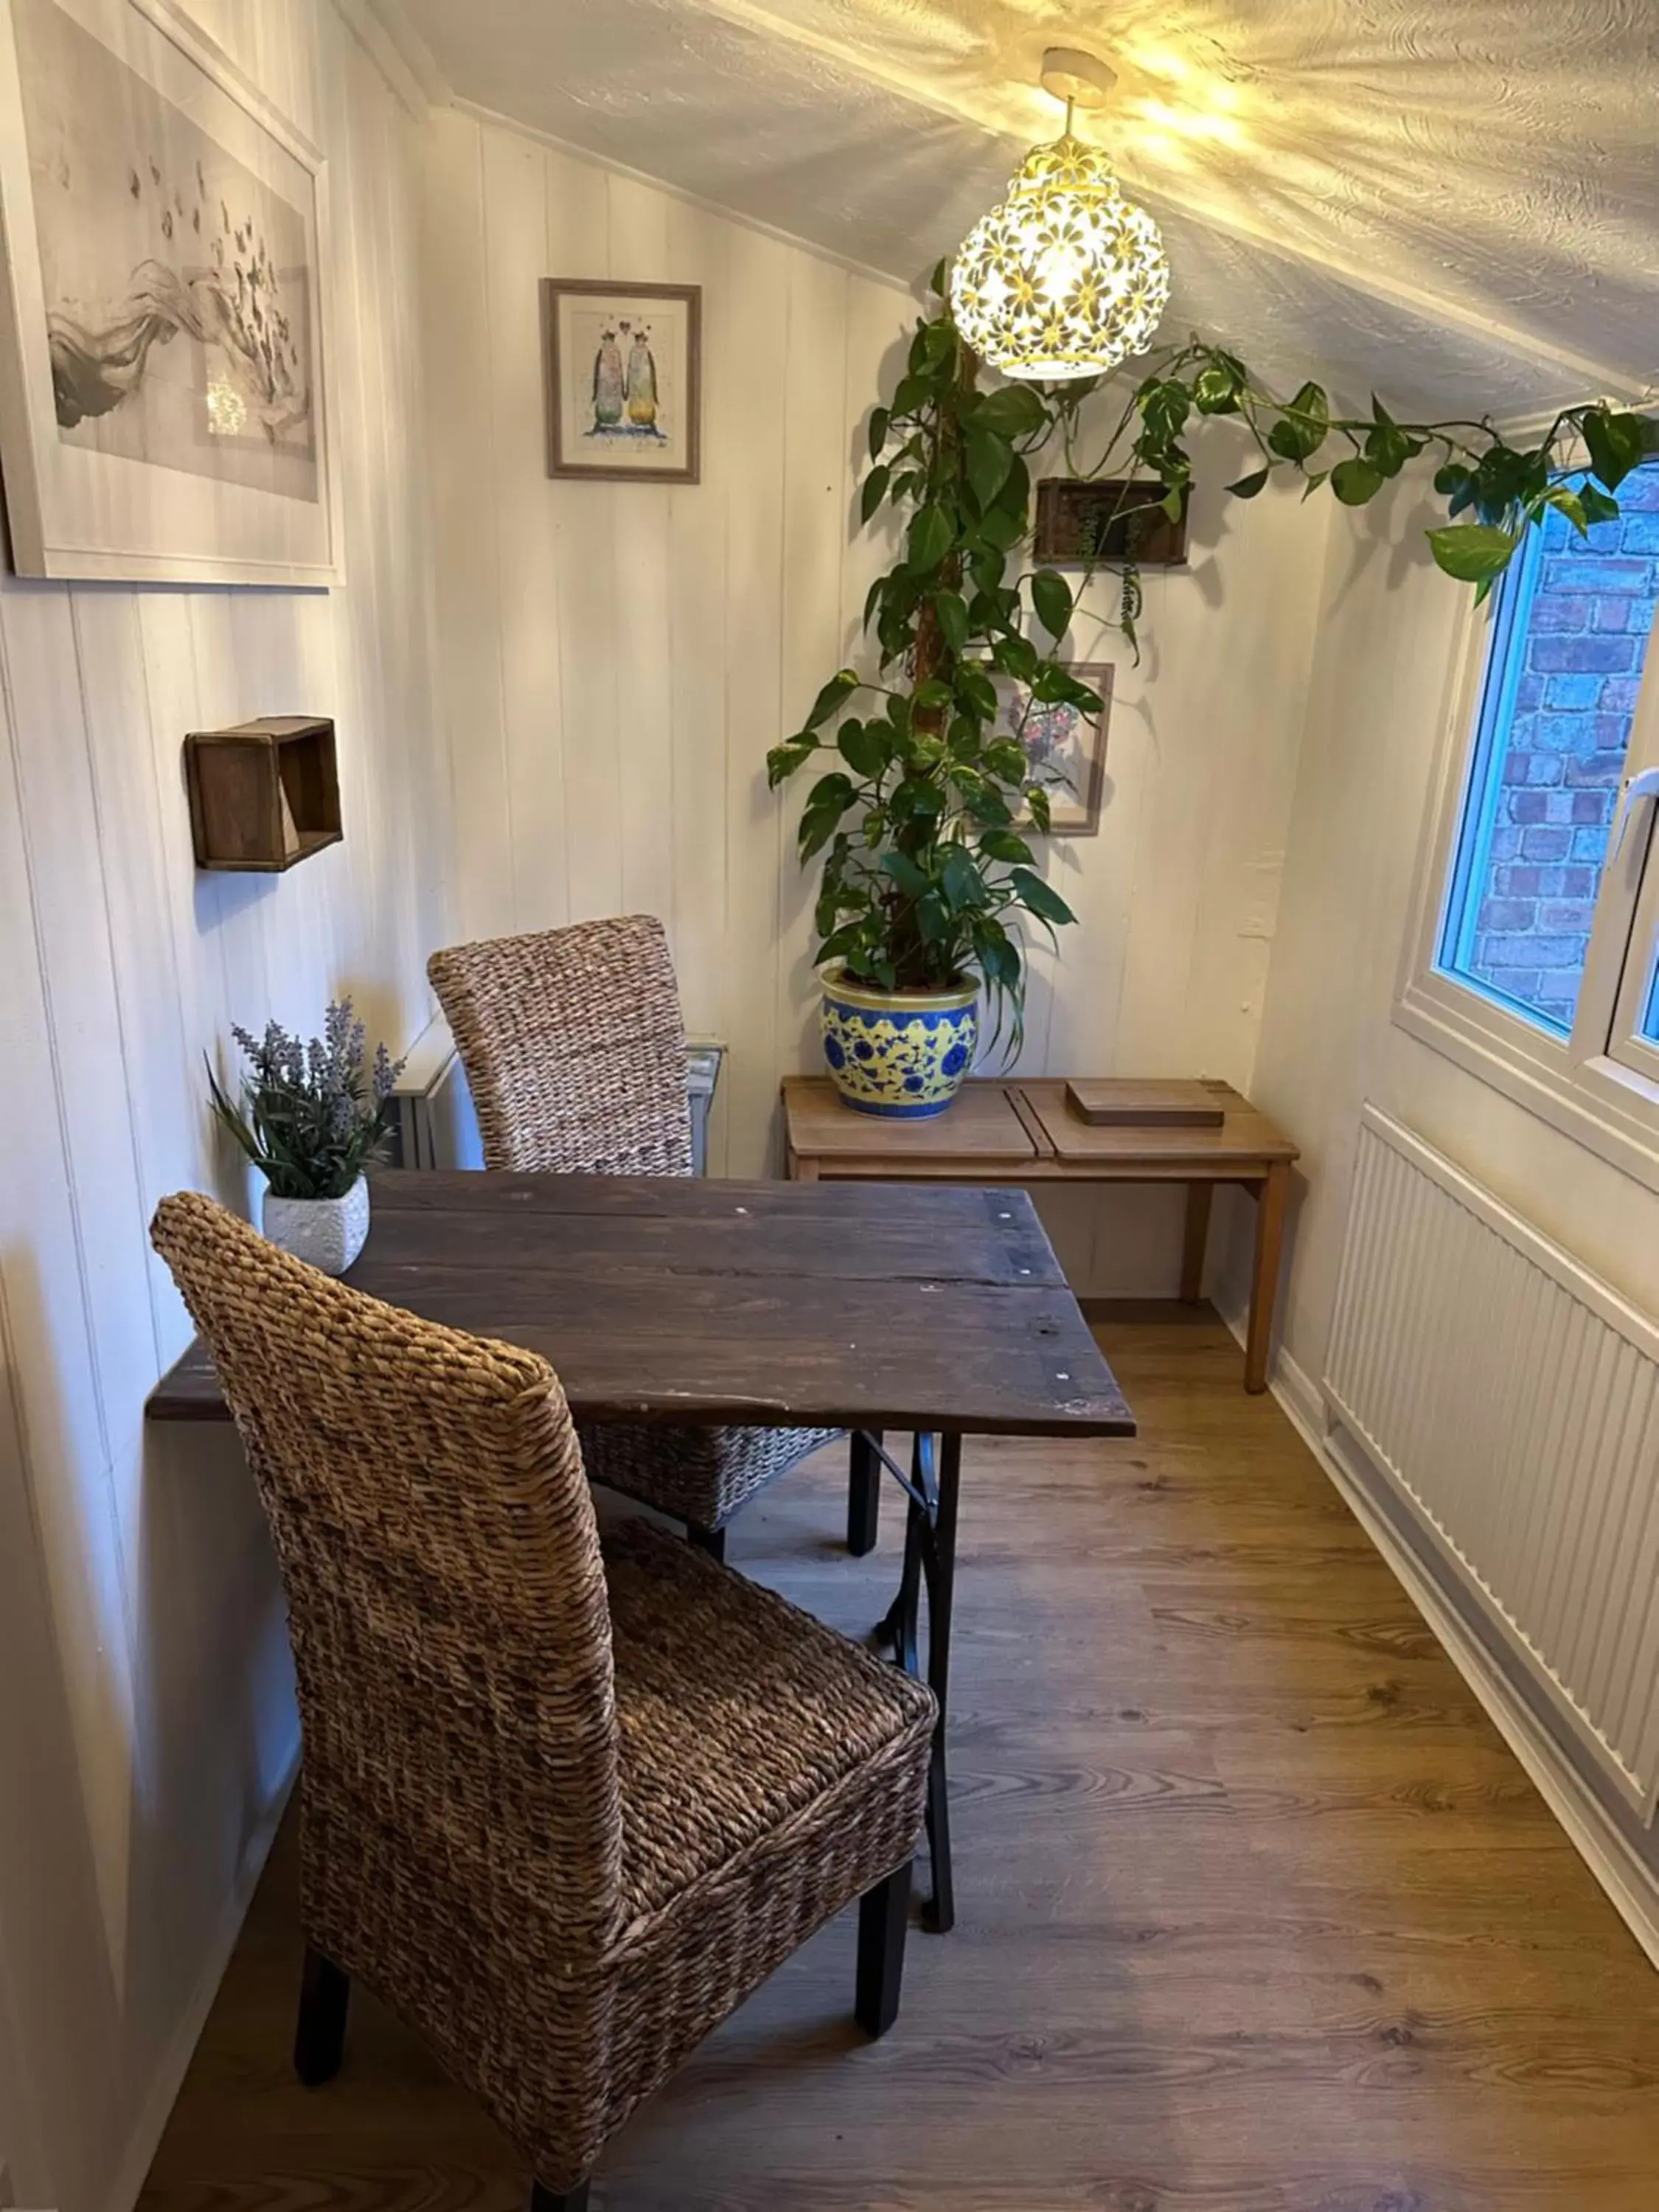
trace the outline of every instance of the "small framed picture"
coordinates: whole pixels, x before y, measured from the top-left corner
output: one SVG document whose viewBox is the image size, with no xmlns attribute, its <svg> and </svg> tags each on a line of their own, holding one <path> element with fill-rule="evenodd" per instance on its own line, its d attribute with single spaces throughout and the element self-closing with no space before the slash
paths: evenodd
<svg viewBox="0 0 1659 2212">
<path fill-rule="evenodd" d="M 701 287 L 548 277 L 542 282 L 547 382 L 548 473 L 556 477 L 696 483 L 700 474 Z"/>
<path fill-rule="evenodd" d="M 1012 736 L 1024 747 L 1030 764 L 1030 781 L 1049 794 L 1052 835 L 1086 837 L 1098 833 L 1103 803 L 1105 751 L 1114 673 L 1112 664 L 1067 663 L 1066 672 L 1096 693 L 1103 702 L 1098 714 L 1068 703 L 1037 702 L 1026 684 L 1001 672 L 990 672 L 1000 707 L 996 731 Z M 1021 817 L 1020 827 L 1031 826 L 1029 812 Z"/>
</svg>

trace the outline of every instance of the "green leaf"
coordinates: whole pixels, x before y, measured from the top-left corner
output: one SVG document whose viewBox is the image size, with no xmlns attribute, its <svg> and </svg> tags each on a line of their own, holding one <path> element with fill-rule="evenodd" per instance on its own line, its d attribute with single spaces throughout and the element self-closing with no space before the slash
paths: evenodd
<svg viewBox="0 0 1659 2212">
<path fill-rule="evenodd" d="M 1048 835 L 1051 829 L 1051 804 L 1048 792 L 1041 787 L 1034 785 L 1028 787 L 1026 793 L 1026 802 L 1031 815 L 1034 825 L 1041 834 Z"/>
<path fill-rule="evenodd" d="M 1143 385 L 1137 397 L 1148 436 L 1154 446 L 1169 446 L 1177 439 L 1191 412 L 1192 398 L 1185 386 L 1176 379 L 1163 380 L 1153 378 Z"/>
<path fill-rule="evenodd" d="M 1042 400 L 1029 386 L 1011 383 L 981 398 L 972 416 L 974 425 L 1012 440 L 1032 436 L 1047 426 L 1048 413 Z"/>
<path fill-rule="evenodd" d="M 1015 455 L 1008 439 L 975 422 L 969 425 L 965 440 L 966 465 L 969 484 L 982 512 L 990 507 L 1007 481 Z"/>
<path fill-rule="evenodd" d="M 978 537 L 1000 552 L 1006 552 L 1025 534 L 1026 517 L 1023 507 L 1017 512 L 1000 505 L 990 508 L 978 525 Z"/>
<path fill-rule="evenodd" d="M 969 568 L 974 581 L 981 593 L 988 594 L 994 592 L 1000 585 L 1006 568 L 1006 558 L 1002 550 L 994 547 L 981 547 L 973 550 L 969 556 Z"/>
<path fill-rule="evenodd" d="M 1032 913 L 1052 924 L 1073 923 L 1076 917 L 1064 899 L 1042 878 L 1027 867 L 1014 868 L 1010 879 L 1018 902 Z"/>
<path fill-rule="evenodd" d="M 980 849 L 986 858 L 1003 862 L 1028 866 L 1033 865 L 1035 856 L 1024 840 L 1011 830 L 993 829 L 986 830 L 980 838 Z"/>
<path fill-rule="evenodd" d="M 954 535 L 949 512 L 937 503 L 923 507 L 911 521 L 908 540 L 908 562 L 914 571 L 923 572 L 936 568 L 950 549 Z"/>
<path fill-rule="evenodd" d="M 957 667 L 955 678 L 956 693 L 965 709 L 984 722 L 993 721 L 997 714 L 998 704 L 995 690 L 989 678 L 982 670 L 969 663 Z"/>
<path fill-rule="evenodd" d="M 1238 411 L 1242 380 L 1237 373 L 1237 364 L 1212 362 L 1200 373 L 1193 386 L 1193 396 L 1200 412 L 1211 415 L 1230 414 Z"/>
<path fill-rule="evenodd" d="M 941 865 L 940 886 L 946 904 L 956 912 L 982 909 L 988 902 L 988 892 L 977 861 L 966 846 L 955 842 L 945 845 Z"/>
<path fill-rule="evenodd" d="M 775 789 L 798 769 L 817 748 L 816 740 L 809 734 L 804 733 L 782 742 L 770 749 L 766 756 L 769 788 Z"/>
<path fill-rule="evenodd" d="M 878 458 L 885 444 L 890 421 L 890 410 L 884 406 L 878 405 L 873 409 L 870 418 L 868 439 L 870 459 L 873 461 Z"/>
<path fill-rule="evenodd" d="M 937 944 L 945 940 L 951 933 L 951 923 L 948 910 L 938 890 L 931 889 L 915 902 L 915 912 L 918 930 L 925 944 Z"/>
<path fill-rule="evenodd" d="M 927 407 L 933 397 L 931 383 L 927 378 L 908 373 L 900 381 L 895 393 L 891 411 L 893 417 L 909 416 Z"/>
<path fill-rule="evenodd" d="M 799 857 L 803 863 L 811 859 L 829 841 L 835 833 L 843 810 L 835 805 L 812 805 L 809 804 L 803 814 L 798 834 Z"/>
<path fill-rule="evenodd" d="M 1281 457 L 1297 463 L 1306 459 L 1323 443 L 1329 428 L 1328 396 L 1319 384 L 1309 380 L 1301 386 L 1286 410 L 1275 422 L 1267 435 L 1267 446 Z"/>
<path fill-rule="evenodd" d="M 1042 703 L 1061 702 L 1074 705 L 1086 713 L 1099 713 L 1103 704 L 1099 696 L 1057 662 L 1050 660 L 1042 665 L 1032 685 L 1033 696 Z"/>
<path fill-rule="evenodd" d="M 991 648 L 992 663 L 1000 671 L 1029 683 L 1035 680 L 1041 665 L 1041 659 L 1035 647 L 1028 638 L 1016 633 L 997 637 Z"/>
<path fill-rule="evenodd" d="M 1589 520 L 1581 496 L 1568 486 L 1556 485 L 1545 494 L 1539 507 L 1540 520 L 1544 507 L 1553 507 L 1565 515 L 1581 538 L 1588 534 Z"/>
<path fill-rule="evenodd" d="M 925 323 L 918 329 L 912 349 L 912 365 L 936 370 L 954 356 L 957 342 L 956 332 L 950 321 L 942 319 Z"/>
<path fill-rule="evenodd" d="M 1039 621 L 1056 641 L 1063 638 L 1071 623 L 1073 609 L 1073 592 L 1062 576 L 1050 568 L 1038 571 L 1032 579 L 1031 592 L 1033 607 Z"/>
<path fill-rule="evenodd" d="M 887 588 L 888 579 L 878 575 L 872 584 L 866 596 L 864 606 L 862 626 L 866 629 L 881 605 Z"/>
<path fill-rule="evenodd" d="M 810 809 L 834 805 L 839 814 L 853 803 L 855 795 L 854 787 L 847 775 L 838 769 L 823 775 L 808 793 L 805 805 Z"/>
<path fill-rule="evenodd" d="M 1494 526 L 1482 524 L 1452 525 L 1429 532 L 1427 537 L 1435 562 L 1445 573 L 1461 580 L 1478 583 L 1497 577 L 1508 565 L 1519 542 L 1518 535 Z"/>
<path fill-rule="evenodd" d="M 918 899 L 930 889 L 930 878 L 909 855 L 895 850 L 883 854 L 880 865 L 881 870 L 908 896 Z"/>
<path fill-rule="evenodd" d="M 942 298 L 945 296 L 948 286 L 949 270 L 949 257 L 942 257 L 934 266 L 930 277 L 930 289 L 934 295 Z"/>
<path fill-rule="evenodd" d="M 933 595 L 933 603 L 940 632 L 951 651 L 957 654 L 963 650 L 970 634 L 970 620 L 966 605 L 960 594 L 953 591 L 943 590 Z"/>
<path fill-rule="evenodd" d="M 887 490 L 891 472 L 887 464 L 878 464 L 871 470 L 863 484 L 860 495 L 860 512 L 862 522 L 867 524 L 878 508 Z"/>
<path fill-rule="evenodd" d="M 837 744 L 843 757 L 856 774 L 864 778 L 878 777 L 891 763 L 890 726 L 877 720 L 868 723 L 849 720 L 842 724 L 837 736 Z"/>
<path fill-rule="evenodd" d="M 889 801 L 889 812 L 895 825 L 934 821 L 945 811 L 945 795 L 939 787 L 924 776 L 908 776 L 896 787 Z"/>
<path fill-rule="evenodd" d="M 860 678 L 854 670 L 843 667 L 821 690 L 803 726 L 804 732 L 816 731 L 832 717 L 860 685 Z"/>
<path fill-rule="evenodd" d="M 1448 462 L 1437 470 L 1433 482 L 1436 491 L 1443 496 L 1451 497 L 1466 489 L 1474 472 L 1462 463 Z"/>
<path fill-rule="evenodd" d="M 1411 439 L 1395 425 L 1385 422 L 1376 426 L 1366 438 L 1364 458 L 1377 472 L 1381 480 L 1395 477 L 1414 453 L 1421 450 L 1420 443 Z"/>
<path fill-rule="evenodd" d="M 1594 474 L 1608 492 L 1616 491 L 1621 481 L 1648 455 L 1649 426 L 1636 414 L 1597 408 L 1588 410 L 1582 418 L 1581 429 Z"/>
<path fill-rule="evenodd" d="M 1225 489 L 1230 495 L 1243 500 L 1250 500 L 1257 496 L 1268 483 L 1271 473 L 1270 464 L 1228 484 Z"/>
<path fill-rule="evenodd" d="M 1620 512 L 1620 502 L 1604 492 L 1587 477 L 1577 489 L 1579 502 L 1587 522 L 1590 525 L 1618 519 Z"/>
<path fill-rule="evenodd" d="M 1384 473 L 1370 459 L 1352 456 L 1337 463 L 1329 472 L 1329 480 L 1334 495 L 1344 504 L 1352 507 L 1363 506 L 1380 491 L 1385 480 Z"/>
</svg>

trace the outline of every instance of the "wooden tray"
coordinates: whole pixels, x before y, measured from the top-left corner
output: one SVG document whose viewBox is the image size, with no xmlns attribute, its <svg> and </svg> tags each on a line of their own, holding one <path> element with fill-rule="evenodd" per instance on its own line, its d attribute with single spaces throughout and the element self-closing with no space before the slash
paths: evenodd
<svg viewBox="0 0 1659 2212">
<path fill-rule="evenodd" d="M 1201 1081 L 1176 1079 L 1079 1079 L 1066 1082 L 1066 1100 L 1069 1109 L 1091 1127 L 1218 1128 L 1226 1118 L 1215 1089 Z"/>
</svg>

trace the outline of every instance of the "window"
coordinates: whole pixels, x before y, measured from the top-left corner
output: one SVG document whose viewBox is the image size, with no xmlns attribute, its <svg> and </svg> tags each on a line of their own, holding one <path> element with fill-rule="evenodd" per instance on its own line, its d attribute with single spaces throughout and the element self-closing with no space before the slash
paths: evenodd
<svg viewBox="0 0 1659 2212">
<path fill-rule="evenodd" d="M 1402 1024 L 1659 1188 L 1659 648 L 1649 651 L 1659 604 L 1659 461 L 1640 468 L 1619 489 L 1620 516 L 1582 538 L 1559 513 L 1530 535 L 1488 608 L 1474 619 L 1415 933 L 1396 1013 Z"/>
<path fill-rule="evenodd" d="M 1645 653 L 1659 599 L 1659 469 L 1648 466 L 1620 487 L 1620 517 L 1580 538 L 1565 517 L 1553 512 L 1507 574 L 1494 616 L 1472 766 L 1439 954 L 1444 970 L 1564 1038 L 1574 1029 L 1613 816 L 1620 796 Z"/>
</svg>

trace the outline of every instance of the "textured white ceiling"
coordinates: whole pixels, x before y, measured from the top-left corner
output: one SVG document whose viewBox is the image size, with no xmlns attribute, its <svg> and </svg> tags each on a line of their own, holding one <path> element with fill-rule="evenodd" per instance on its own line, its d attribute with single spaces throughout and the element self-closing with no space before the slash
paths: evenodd
<svg viewBox="0 0 1659 2212">
<path fill-rule="evenodd" d="M 1504 410 L 1584 392 L 1600 367 L 1644 386 L 1659 373 L 1658 0 L 402 0 L 456 94 L 576 145 L 908 281 L 955 245 L 1032 139 L 1054 134 L 1059 110 L 1034 87 L 1042 47 L 1054 42 L 1091 46 L 1121 70 L 1119 94 L 1097 131 L 1164 229 L 1178 283 L 1165 334 L 1195 326 L 1232 341 L 1271 377 L 1321 363 L 1352 391 L 1372 386 L 1405 406 Z"/>
</svg>

